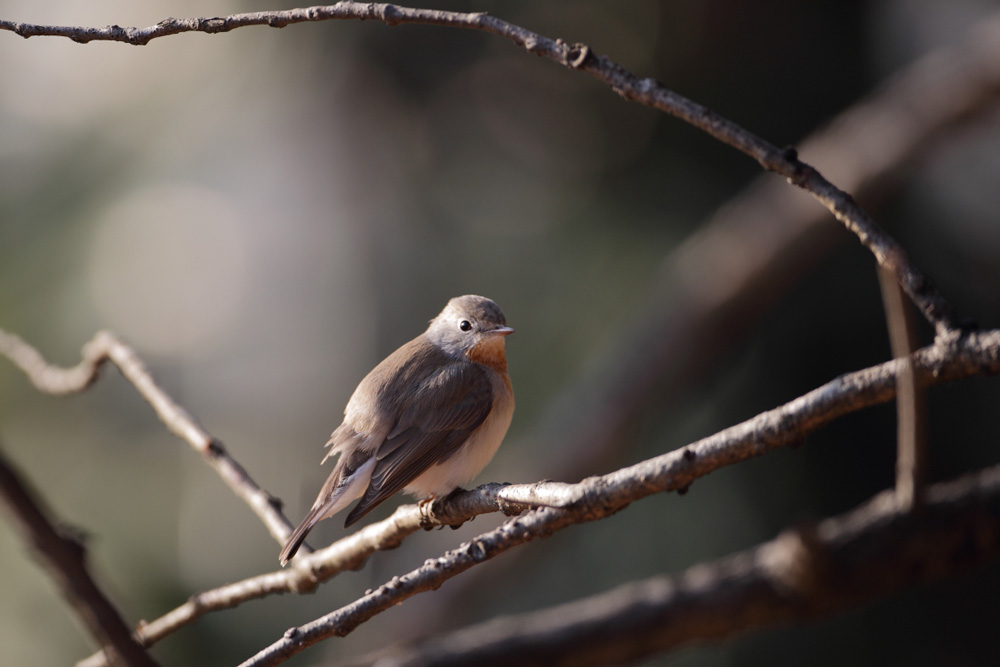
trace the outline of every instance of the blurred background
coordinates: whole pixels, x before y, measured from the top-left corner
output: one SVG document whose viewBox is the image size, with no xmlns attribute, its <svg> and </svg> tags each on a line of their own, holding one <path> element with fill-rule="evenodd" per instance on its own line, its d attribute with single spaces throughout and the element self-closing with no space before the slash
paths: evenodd
<svg viewBox="0 0 1000 667">
<path fill-rule="evenodd" d="M 105 327 L 131 342 L 166 390 L 227 446 L 261 486 L 283 499 L 293 524 L 304 514 L 329 469 L 319 467 L 323 445 L 359 379 L 395 347 L 419 333 L 451 296 L 474 292 L 496 299 L 518 332 L 507 343 L 518 406 L 507 442 L 478 481 L 578 480 L 669 451 L 796 397 L 838 375 L 886 360 L 889 352 L 874 262 L 831 218 L 781 259 L 782 277 L 744 287 L 735 309 L 694 340 L 657 339 L 654 325 L 695 316 L 661 294 L 686 241 L 761 174 L 754 162 L 670 117 L 621 99 L 600 83 L 533 57 L 495 36 L 450 29 L 351 21 L 164 37 L 144 47 L 0 35 L 0 287 L 0 327 L 24 337 L 57 364 L 76 364 L 82 344 Z M 487 11 L 548 36 L 578 42 L 715 110 L 776 145 L 795 144 L 926 53 L 963 42 L 1000 4 L 978 0 L 601 2 L 435 2 L 437 8 Z M 10 363 L 0 359 L 0 447 L 44 495 L 55 516 L 87 533 L 92 569 L 130 621 L 157 618 L 195 592 L 276 568 L 279 545 L 188 446 L 172 436 L 113 368 L 83 395 L 57 399 L 40 395 Z M 846 511 L 894 482 L 894 407 L 886 406 L 843 418 L 795 450 L 780 451 L 700 479 L 686 496 L 654 496 L 607 520 L 535 542 L 377 617 L 347 638 L 326 642 L 287 663 L 308 666 L 364 653 L 394 640 L 559 603 L 754 546 L 791 524 Z M 1000 115 L 989 105 L 947 130 L 861 199 L 966 316 L 988 327 L 998 326 Z M 995 665 L 1000 569 L 996 566 L 815 624 L 762 633 L 649 661 L 682 665 L 813 664 Z M 209 616 L 156 646 L 153 653 L 169 665 L 237 664 L 282 635 L 501 521 L 486 515 L 459 531 L 423 532 L 309 595 L 272 598 Z M 0 524 L 0 664 L 58 665 L 88 656 L 94 647 L 7 522 Z M 931 477 L 938 481 L 996 462 L 998 381 L 978 378 L 929 392 Z M 295 6 L 216 0 L 135 3 L 3 0 L 0 18 L 44 24 L 147 26 L 169 16 L 208 16 Z M 573 429 L 609 401 L 594 392 L 623 354 L 649 345 L 663 358 L 697 360 L 665 381 L 642 384 L 640 407 L 577 459 Z M 309 542 L 321 546 L 345 534 L 339 521 L 315 529 Z M 739 255 L 710 259 L 699 270 L 722 278 Z M 392 500 L 371 517 L 385 517 L 400 501 Z M 823 155 L 802 155 L 824 172 Z"/>
</svg>

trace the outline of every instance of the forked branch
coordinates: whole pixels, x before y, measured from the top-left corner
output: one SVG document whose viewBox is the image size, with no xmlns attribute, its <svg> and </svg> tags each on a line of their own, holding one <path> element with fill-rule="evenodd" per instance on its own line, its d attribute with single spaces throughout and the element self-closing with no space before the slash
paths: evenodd
<svg viewBox="0 0 1000 667">
<path fill-rule="evenodd" d="M 81 392 L 97 379 L 101 367 L 110 360 L 153 408 L 159 418 L 170 431 L 191 445 L 222 478 L 231 489 L 251 507 L 277 542 L 282 545 L 293 528 L 281 511 L 279 501 L 258 486 L 240 464 L 230 456 L 221 443 L 205 431 L 186 410 L 174 401 L 157 383 L 135 351 L 109 331 L 100 331 L 83 348 L 81 361 L 74 367 L 64 368 L 49 364 L 40 352 L 17 336 L 0 329 L 0 355 L 7 357 L 24 372 L 39 391 L 56 396 Z M 311 547 L 304 545 L 306 552 L 312 552 Z"/>
</svg>

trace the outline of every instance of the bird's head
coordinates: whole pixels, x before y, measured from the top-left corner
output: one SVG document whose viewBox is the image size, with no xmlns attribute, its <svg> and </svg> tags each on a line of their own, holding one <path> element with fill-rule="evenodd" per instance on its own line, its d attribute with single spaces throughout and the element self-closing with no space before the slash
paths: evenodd
<svg viewBox="0 0 1000 667">
<path fill-rule="evenodd" d="M 506 318 L 495 302 L 485 297 L 473 295 L 465 295 L 451 299 L 441 313 L 431 321 L 426 334 L 429 340 L 450 355 L 457 357 L 465 357 L 494 367 L 504 358 L 504 338 L 515 331 L 506 325 Z"/>
</svg>

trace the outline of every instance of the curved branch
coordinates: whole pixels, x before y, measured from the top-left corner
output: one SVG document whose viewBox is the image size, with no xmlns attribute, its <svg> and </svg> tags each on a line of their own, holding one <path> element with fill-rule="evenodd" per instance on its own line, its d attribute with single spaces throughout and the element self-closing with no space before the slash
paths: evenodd
<svg viewBox="0 0 1000 667">
<path fill-rule="evenodd" d="M 544 458 L 537 466 L 542 475 L 568 475 L 569 479 L 587 474 L 616 446 L 639 410 L 648 409 L 648 395 L 677 392 L 759 316 L 761 300 L 777 300 L 809 265 L 813 265 L 832 231 L 826 212 L 777 180 L 761 176 L 742 193 L 722 206 L 664 260 L 663 267 L 634 322 L 623 325 L 620 340 L 602 353 L 599 369 L 582 381 L 571 382 L 529 437 Z M 801 153 L 821 166 L 848 190 L 861 198 L 916 162 L 948 129 L 994 110 L 1000 84 L 1000 12 L 949 47 L 931 52 L 891 77 L 880 89 L 838 115 L 828 127 L 816 131 L 801 144 Z"/>
<path fill-rule="evenodd" d="M 386 667 L 445 667 L 484 664 L 506 664 L 543 667 L 625 664 L 693 642 L 729 638 L 757 629 L 802 622 L 852 608 L 906 588 L 960 574 L 1000 556 L 1000 466 L 928 489 L 927 504 L 916 514 L 899 504 L 893 491 L 885 491 L 849 513 L 803 528 L 786 531 L 773 540 L 716 562 L 700 564 L 675 577 L 661 576 L 624 585 L 608 592 L 536 612 L 496 619 L 451 633 L 379 652 L 350 664 Z"/>
<path fill-rule="evenodd" d="M 138 667 L 155 667 L 158 663 L 133 639 L 129 628 L 117 610 L 92 579 L 85 562 L 85 550 L 82 544 L 71 536 L 60 533 L 46 517 L 38 502 L 14 469 L 0 453 L 0 500 L 9 511 L 14 522 L 38 555 L 40 561 L 49 571 L 53 579 L 97 641 L 106 647 L 101 653 L 110 652 L 114 657 L 114 663 Z"/>
<path fill-rule="evenodd" d="M 156 382 L 136 352 L 108 330 L 99 332 L 83 346 L 81 363 L 71 368 L 61 368 L 48 363 L 36 349 L 15 335 L 0 329 L 0 356 L 5 356 L 23 371 L 38 390 L 46 394 L 61 395 L 81 392 L 97 379 L 100 370 L 105 362 L 110 360 L 153 408 L 159 418 L 171 432 L 190 444 L 223 479 L 236 495 L 246 502 L 262 521 L 278 543 L 283 544 L 292 529 L 291 522 L 281 513 L 280 502 L 256 484 L 241 465 L 227 453 L 221 442 L 206 432 L 187 411 L 174 401 Z M 307 551 L 313 550 L 305 544 Z"/>
<path fill-rule="evenodd" d="M 564 507 L 542 507 L 508 521 L 495 530 L 483 534 L 412 571 L 385 584 L 348 605 L 300 627 L 290 628 L 282 638 L 243 663 L 242 667 L 274 665 L 326 638 L 347 635 L 363 622 L 417 594 L 438 588 L 447 580 L 514 547 L 573 525 L 609 517 L 633 502 L 654 493 L 686 490 L 694 480 L 719 468 L 801 441 L 809 433 L 847 413 L 890 400 L 895 394 L 896 375 L 903 361 L 896 360 L 840 377 L 784 405 L 680 449 L 603 476 L 589 478 L 575 485 L 559 485 L 558 496 L 564 499 Z M 911 357 L 917 381 L 923 385 L 975 375 L 1000 373 L 1000 329 L 987 332 L 969 334 L 950 342 L 921 349 Z"/>
<path fill-rule="evenodd" d="M 572 44 L 552 39 L 484 13 L 465 13 L 415 8 L 379 3 L 341 2 L 333 5 L 286 10 L 237 14 L 225 17 L 181 19 L 169 18 L 147 28 L 47 26 L 0 20 L 0 28 L 25 37 L 46 35 L 67 37 L 81 43 L 93 41 L 116 41 L 142 46 L 155 38 L 187 32 L 217 33 L 254 25 L 281 27 L 296 23 L 339 19 L 377 20 L 389 25 L 412 23 L 478 30 L 505 38 L 531 53 L 571 69 L 583 71 L 609 86 L 624 98 L 675 116 L 753 158 L 766 170 L 782 175 L 792 184 L 808 192 L 830 211 L 872 252 L 879 264 L 889 270 L 935 328 L 939 336 L 947 336 L 957 325 L 953 307 L 914 265 L 896 241 L 860 208 L 850 195 L 832 184 L 813 167 L 799 160 L 793 148 L 780 149 L 707 108 L 670 90 L 654 79 L 639 77 L 607 57 L 596 54 L 585 44 Z"/>
</svg>

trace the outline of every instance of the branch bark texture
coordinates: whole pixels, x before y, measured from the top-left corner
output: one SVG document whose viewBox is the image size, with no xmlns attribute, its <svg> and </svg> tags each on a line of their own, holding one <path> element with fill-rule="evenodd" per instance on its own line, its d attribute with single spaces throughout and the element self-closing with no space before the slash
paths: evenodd
<svg viewBox="0 0 1000 667">
<path fill-rule="evenodd" d="M 852 512 L 809 527 L 785 531 L 774 540 L 719 561 L 697 565 L 678 577 L 662 576 L 634 582 L 605 593 L 538 612 L 503 618 L 379 654 L 355 663 L 383 667 L 457 667 L 461 665 L 586 666 L 630 663 L 657 653 L 696 642 L 730 638 L 752 630 L 802 622 L 861 605 L 898 591 L 959 574 L 1000 557 L 1000 466 L 928 490 L 928 504 L 915 514 L 899 504 L 893 491 L 885 491 Z"/>
</svg>

